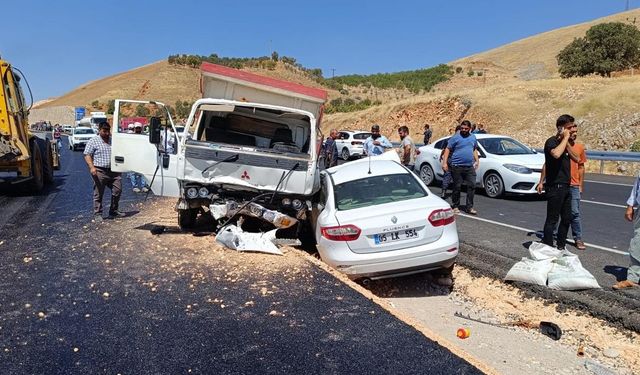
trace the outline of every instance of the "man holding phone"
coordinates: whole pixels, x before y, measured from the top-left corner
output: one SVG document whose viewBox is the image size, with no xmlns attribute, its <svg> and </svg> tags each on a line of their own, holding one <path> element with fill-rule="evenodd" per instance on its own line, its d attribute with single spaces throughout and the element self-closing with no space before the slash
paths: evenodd
<svg viewBox="0 0 640 375">
<path fill-rule="evenodd" d="M 566 239 L 572 216 L 571 211 L 571 194 L 570 190 L 571 172 L 571 158 L 578 159 L 569 143 L 571 137 L 576 131 L 575 118 L 565 113 L 557 119 L 556 124 L 557 134 L 546 141 L 544 146 L 545 160 L 544 168 L 546 175 L 544 186 L 547 197 L 547 210 L 544 231 L 543 242 L 550 246 L 554 246 L 554 231 L 560 219 L 557 235 L 557 248 L 563 250 L 566 245 Z"/>
</svg>

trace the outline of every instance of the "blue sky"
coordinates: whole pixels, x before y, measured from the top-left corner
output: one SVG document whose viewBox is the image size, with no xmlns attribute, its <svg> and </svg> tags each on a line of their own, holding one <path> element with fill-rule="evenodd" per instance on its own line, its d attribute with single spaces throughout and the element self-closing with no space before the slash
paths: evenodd
<svg viewBox="0 0 640 375">
<path fill-rule="evenodd" d="M 524 1 L 511 0 L 405 1 L 303 1 L 277 0 L 211 1 L 183 0 L 179 1 L 61 0 L 57 1 L 9 0 L 1 7 L 3 36 L 0 40 L 0 55 L 22 70 L 27 76 L 36 100 L 63 94 L 84 83 L 166 58 L 169 54 L 184 53 L 241 57 L 269 55 L 272 48 L 280 54 L 294 57 L 305 66 L 321 68 L 327 78 L 334 67 L 336 75 L 388 72 L 428 67 L 493 48 L 531 35 L 617 13 L 625 9 L 626 0 L 550 0 Z M 640 1 L 631 0 L 631 8 L 636 7 Z"/>
</svg>

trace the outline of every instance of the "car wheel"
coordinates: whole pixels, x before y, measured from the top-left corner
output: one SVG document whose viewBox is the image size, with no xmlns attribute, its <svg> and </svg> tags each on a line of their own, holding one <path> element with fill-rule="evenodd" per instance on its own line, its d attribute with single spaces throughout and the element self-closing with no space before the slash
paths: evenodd
<svg viewBox="0 0 640 375">
<path fill-rule="evenodd" d="M 349 160 L 350 156 L 350 152 L 349 151 L 347 147 L 343 148 L 341 154 L 341 158 L 345 161 Z"/>
<path fill-rule="evenodd" d="M 485 191 L 488 196 L 492 198 L 497 198 L 501 196 L 504 192 L 504 183 L 500 175 L 494 172 L 491 172 L 485 176 L 484 181 L 484 185 Z"/>
<path fill-rule="evenodd" d="M 422 164 L 419 171 L 419 175 L 420 177 L 427 186 L 431 185 L 434 181 L 434 176 L 435 176 L 434 172 L 432 168 L 428 163 L 423 163 L 425 164 Z"/>
</svg>

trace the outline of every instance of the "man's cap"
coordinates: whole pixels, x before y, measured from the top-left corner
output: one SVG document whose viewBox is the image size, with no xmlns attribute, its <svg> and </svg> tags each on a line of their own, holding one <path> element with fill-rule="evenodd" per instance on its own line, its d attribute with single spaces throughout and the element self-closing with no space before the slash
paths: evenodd
<svg viewBox="0 0 640 375">
<path fill-rule="evenodd" d="M 135 122 L 134 125 L 136 128 L 142 128 L 142 124 L 139 122 Z"/>
<path fill-rule="evenodd" d="M 133 123 L 129 123 L 131 124 L 128 124 L 127 128 L 129 129 L 133 129 L 134 128 L 134 124 Z"/>
<path fill-rule="evenodd" d="M 372 131 L 375 130 L 379 131 L 380 130 L 380 126 L 377 124 L 375 124 L 371 126 L 371 129 Z"/>
</svg>

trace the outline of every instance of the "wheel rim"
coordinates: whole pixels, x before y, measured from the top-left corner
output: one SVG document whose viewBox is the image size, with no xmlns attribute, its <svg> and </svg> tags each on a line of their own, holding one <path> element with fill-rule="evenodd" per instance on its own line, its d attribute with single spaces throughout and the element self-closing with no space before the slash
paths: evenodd
<svg viewBox="0 0 640 375">
<path fill-rule="evenodd" d="M 343 161 L 344 160 L 348 160 L 349 158 L 349 151 L 347 149 L 343 149 L 342 154 Z"/>
<path fill-rule="evenodd" d="M 423 181 L 426 185 L 428 185 L 432 183 L 434 177 L 432 168 L 428 165 L 425 165 L 420 168 L 420 176 Z"/>
<path fill-rule="evenodd" d="M 499 195 L 502 188 L 501 185 L 502 185 L 500 180 L 498 176 L 492 174 L 488 176 L 485 183 L 486 189 L 487 192 L 489 196 L 494 197 Z"/>
</svg>

